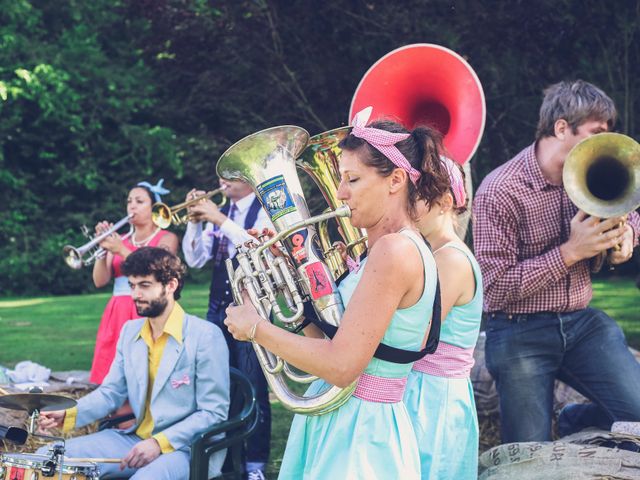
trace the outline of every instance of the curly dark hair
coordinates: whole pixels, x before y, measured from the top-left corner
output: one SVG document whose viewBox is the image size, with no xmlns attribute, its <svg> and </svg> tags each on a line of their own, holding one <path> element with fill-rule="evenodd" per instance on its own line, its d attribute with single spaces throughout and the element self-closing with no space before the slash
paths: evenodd
<svg viewBox="0 0 640 480">
<path fill-rule="evenodd" d="M 422 199 L 430 206 L 450 189 L 450 182 L 447 170 L 442 163 L 440 156 L 445 154 L 442 142 L 442 135 L 434 129 L 424 126 L 417 126 L 414 130 L 409 131 L 396 122 L 389 120 L 379 120 L 371 123 L 368 127 L 379 129 L 394 133 L 409 133 L 410 137 L 394 144 L 414 168 L 422 173 L 415 185 L 410 180 L 408 204 L 410 218 L 417 219 L 416 205 L 417 201 Z M 387 177 L 398 167 L 383 154 L 364 140 L 349 133 L 338 145 L 344 150 L 353 151 L 365 149 L 367 154 L 362 157 L 366 165 L 376 168 L 380 175 Z"/>
<path fill-rule="evenodd" d="M 166 286 L 170 280 L 174 278 L 178 280 L 178 287 L 174 293 L 174 299 L 177 300 L 181 297 L 181 291 L 183 287 L 186 268 L 177 256 L 162 248 L 156 247 L 142 247 L 130 254 L 121 265 L 122 273 L 127 276 L 142 276 L 153 275 L 155 279 Z"/>
</svg>

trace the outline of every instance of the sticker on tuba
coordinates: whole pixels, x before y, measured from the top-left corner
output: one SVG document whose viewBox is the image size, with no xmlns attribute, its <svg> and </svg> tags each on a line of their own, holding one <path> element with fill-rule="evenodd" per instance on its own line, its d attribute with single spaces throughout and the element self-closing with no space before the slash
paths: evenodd
<svg viewBox="0 0 640 480">
<path fill-rule="evenodd" d="M 301 265 L 308 260 L 308 257 L 305 245 L 308 234 L 308 231 L 305 229 L 301 229 L 288 237 L 284 242 L 287 248 L 297 265 Z"/>
<path fill-rule="evenodd" d="M 311 295 L 313 300 L 316 300 L 321 297 L 332 293 L 333 291 L 332 283 L 330 279 L 325 265 L 321 262 L 314 262 L 305 266 L 306 274 L 309 280 L 309 286 Z"/>
<path fill-rule="evenodd" d="M 296 208 L 292 200 L 283 176 L 279 175 L 257 185 L 256 189 L 260 197 L 261 202 L 267 211 L 270 217 L 272 222 L 289 213 L 296 211 Z"/>
<path fill-rule="evenodd" d="M 21 468 L 12 466 L 10 466 L 6 478 L 12 480 L 25 480 L 24 478 L 25 472 L 25 468 Z M 37 473 L 36 475 L 35 479 L 36 477 L 37 479 Z"/>
</svg>

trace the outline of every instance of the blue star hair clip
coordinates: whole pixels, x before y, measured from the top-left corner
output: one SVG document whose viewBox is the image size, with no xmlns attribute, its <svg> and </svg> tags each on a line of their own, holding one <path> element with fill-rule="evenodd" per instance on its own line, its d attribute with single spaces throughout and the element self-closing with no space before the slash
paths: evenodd
<svg viewBox="0 0 640 480">
<path fill-rule="evenodd" d="M 165 195 L 171 192 L 162 186 L 165 179 L 160 179 L 156 185 L 151 185 L 149 182 L 145 181 L 137 183 L 137 186 L 147 187 L 154 195 L 156 202 L 161 202 L 161 195 Z"/>
</svg>

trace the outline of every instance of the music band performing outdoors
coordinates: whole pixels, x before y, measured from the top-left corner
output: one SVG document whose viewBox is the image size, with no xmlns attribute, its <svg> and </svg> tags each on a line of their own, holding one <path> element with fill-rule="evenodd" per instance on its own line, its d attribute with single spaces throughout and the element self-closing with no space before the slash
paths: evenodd
<svg viewBox="0 0 640 480">
<path fill-rule="evenodd" d="M 387 53 L 365 73 L 351 101 L 347 125 L 313 135 L 297 125 L 270 126 L 230 143 L 214 163 L 218 185 L 196 185 L 173 206 L 161 198 L 171 193 L 164 182 L 141 181 L 128 190 L 126 216 L 115 224 L 100 220 L 87 244 L 63 247 L 64 263 L 76 270 L 89 266 L 97 289 L 113 281 L 113 292 L 99 321 L 90 378 L 93 390 L 77 399 L 36 389 L 18 393 L 0 390 L 0 408 L 27 412 L 28 426 L 0 426 L 0 436 L 10 448 L 0 454 L 0 480 L 129 478 L 150 479 L 271 478 L 273 421 L 283 408 L 294 414 L 276 477 L 284 480 L 367 479 L 640 478 L 640 366 L 615 319 L 592 305 L 592 274 L 629 262 L 640 237 L 640 143 L 614 131 L 618 114 L 613 101 L 602 89 L 582 79 L 559 81 L 544 89 L 534 142 L 486 176 L 474 196 L 470 190 L 469 163 L 480 145 L 487 117 L 483 87 L 473 68 L 456 52 L 434 44 L 411 44 Z M 501 444 L 483 453 L 472 375 L 479 339 L 498 394 Z M 179 303 L 189 268 L 207 270 L 208 299 L 198 298 L 206 318 L 191 315 Z M 555 412 L 553 392 L 559 379 L 585 398 Z M 613 444 L 617 434 L 632 447 L 609 448 L 579 435 L 596 430 Z M 25 443 L 27 437 L 39 441 L 37 450 L 12 454 L 10 442 Z M 579 476 L 579 469 L 605 466 L 612 476 Z M 309 195 L 317 195 L 328 208 L 312 215 Z M 553 447 L 564 452 L 555 464 L 545 456 Z M 99 430 L 70 434 L 99 421 Z M 432 78 L 433 69 L 442 69 L 449 79 Z M 408 90 L 412 78 L 424 79 Z"/>
</svg>

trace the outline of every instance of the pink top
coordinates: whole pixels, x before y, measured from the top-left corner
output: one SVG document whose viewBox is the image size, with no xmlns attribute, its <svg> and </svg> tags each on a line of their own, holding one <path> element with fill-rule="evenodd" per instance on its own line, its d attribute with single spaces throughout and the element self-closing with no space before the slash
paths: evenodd
<svg viewBox="0 0 640 480">
<path fill-rule="evenodd" d="M 112 263 L 112 271 L 114 277 L 118 277 L 122 276 L 121 267 L 124 260 L 120 255 L 114 255 Z M 169 231 L 164 230 L 160 230 L 149 242 L 146 246 L 156 247 L 160 241 Z M 131 241 L 131 237 L 130 237 L 123 240 L 123 244 L 131 251 L 135 251 L 140 247 L 135 247 Z"/>
</svg>

